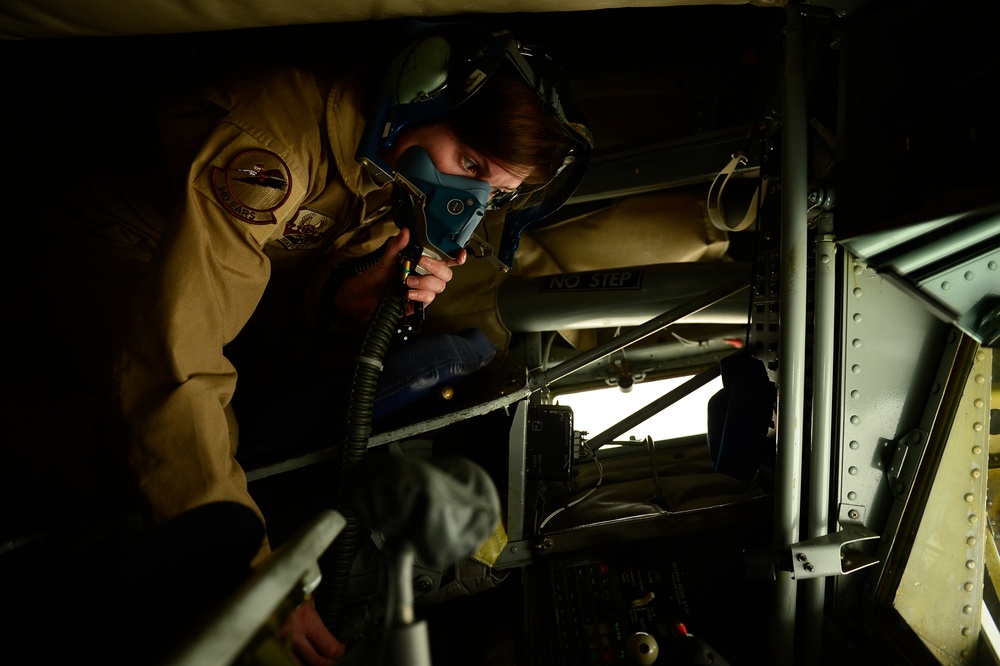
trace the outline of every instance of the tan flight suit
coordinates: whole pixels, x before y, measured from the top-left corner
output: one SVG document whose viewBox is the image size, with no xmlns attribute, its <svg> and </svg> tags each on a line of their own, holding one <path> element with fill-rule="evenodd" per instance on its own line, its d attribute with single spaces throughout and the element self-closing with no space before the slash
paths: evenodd
<svg viewBox="0 0 1000 666">
<path fill-rule="evenodd" d="M 202 98 L 174 99 L 157 118 L 168 170 L 139 150 L 120 167 L 127 185 L 118 185 L 116 174 L 100 173 L 95 186 L 58 210 L 45 227 L 50 260 L 37 273 L 55 324 L 81 367 L 84 391 L 101 395 L 95 408 L 80 402 L 74 413 L 83 417 L 96 410 L 105 429 L 85 444 L 60 442 L 31 451 L 35 467 L 54 466 L 75 485 L 106 493 L 120 462 L 144 514 L 158 523 L 205 503 L 229 499 L 259 510 L 248 492 L 246 475 L 235 458 L 238 428 L 231 407 L 238 373 L 222 350 L 245 328 L 270 282 L 281 292 L 297 285 L 299 302 L 287 305 L 288 311 L 306 310 L 305 294 L 316 300 L 320 290 L 305 288 L 308 274 L 324 275 L 314 266 L 344 260 L 350 234 L 387 209 L 388 191 L 377 187 L 353 158 L 364 125 L 359 78 L 335 79 L 285 68 L 263 77 L 231 81 L 231 85 L 209 89 Z M 295 357 L 294 341 L 274 338 L 270 347 L 255 351 L 262 359 Z M 37 440 L 44 426 L 35 422 L 26 438 Z"/>
</svg>

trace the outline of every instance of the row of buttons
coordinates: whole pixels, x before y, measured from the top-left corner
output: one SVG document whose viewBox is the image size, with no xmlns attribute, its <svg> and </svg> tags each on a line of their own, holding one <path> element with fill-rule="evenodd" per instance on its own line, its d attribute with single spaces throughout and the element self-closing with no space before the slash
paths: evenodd
<svg viewBox="0 0 1000 666">
<path fill-rule="evenodd" d="M 556 623 L 560 636 L 563 664 L 567 666 L 577 666 L 585 664 L 618 664 L 623 653 L 621 629 L 614 615 L 614 599 L 612 575 L 609 564 L 602 562 L 551 568 Z"/>
</svg>

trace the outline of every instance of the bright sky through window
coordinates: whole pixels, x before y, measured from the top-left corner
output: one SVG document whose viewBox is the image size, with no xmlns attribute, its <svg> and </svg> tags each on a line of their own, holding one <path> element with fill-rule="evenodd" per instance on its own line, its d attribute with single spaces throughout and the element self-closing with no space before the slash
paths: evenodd
<svg viewBox="0 0 1000 666">
<path fill-rule="evenodd" d="M 591 438 L 601 433 L 619 421 L 656 400 L 686 381 L 688 377 L 681 377 L 648 382 L 636 383 L 628 394 L 615 387 L 562 395 L 557 398 L 556 403 L 572 407 L 574 416 L 574 430 L 586 431 Z M 717 378 L 658 413 L 648 420 L 615 438 L 619 440 L 642 440 L 647 436 L 660 440 L 705 433 L 707 420 L 707 400 L 722 388 L 721 378 Z"/>
</svg>

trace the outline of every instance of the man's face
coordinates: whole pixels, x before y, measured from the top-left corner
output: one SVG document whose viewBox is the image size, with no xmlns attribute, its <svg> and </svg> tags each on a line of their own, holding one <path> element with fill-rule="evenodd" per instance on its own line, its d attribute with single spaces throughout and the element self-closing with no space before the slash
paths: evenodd
<svg viewBox="0 0 1000 666">
<path fill-rule="evenodd" d="M 439 123 L 420 127 L 405 132 L 386 155 L 386 162 L 394 171 L 400 155 L 412 146 L 420 146 L 426 151 L 437 169 L 444 174 L 468 177 L 487 182 L 491 188 L 491 198 L 496 195 L 515 190 L 521 185 L 527 173 L 521 174 L 511 173 L 473 150 L 459 140 L 447 124 Z"/>
</svg>

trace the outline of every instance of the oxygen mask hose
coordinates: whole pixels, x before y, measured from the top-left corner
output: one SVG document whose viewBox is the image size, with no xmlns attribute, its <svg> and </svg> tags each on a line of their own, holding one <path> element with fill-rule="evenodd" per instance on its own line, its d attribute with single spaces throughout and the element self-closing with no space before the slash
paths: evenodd
<svg viewBox="0 0 1000 666">
<path fill-rule="evenodd" d="M 378 306 L 364 338 L 356 365 L 348 407 L 346 430 L 342 459 L 340 488 L 344 488 L 346 479 L 351 478 L 367 451 L 378 381 L 383 359 L 405 314 L 407 299 L 406 281 L 423 251 L 418 244 L 412 242 L 404 252 L 402 278 L 399 282 L 390 285 Z M 345 613 L 344 607 L 352 567 L 357 548 L 360 525 L 356 514 L 345 507 L 342 496 L 338 501 L 338 509 L 346 519 L 346 525 L 331 547 L 323 556 L 323 577 L 325 593 L 316 597 L 317 610 L 327 627 L 337 636 Z"/>
</svg>

